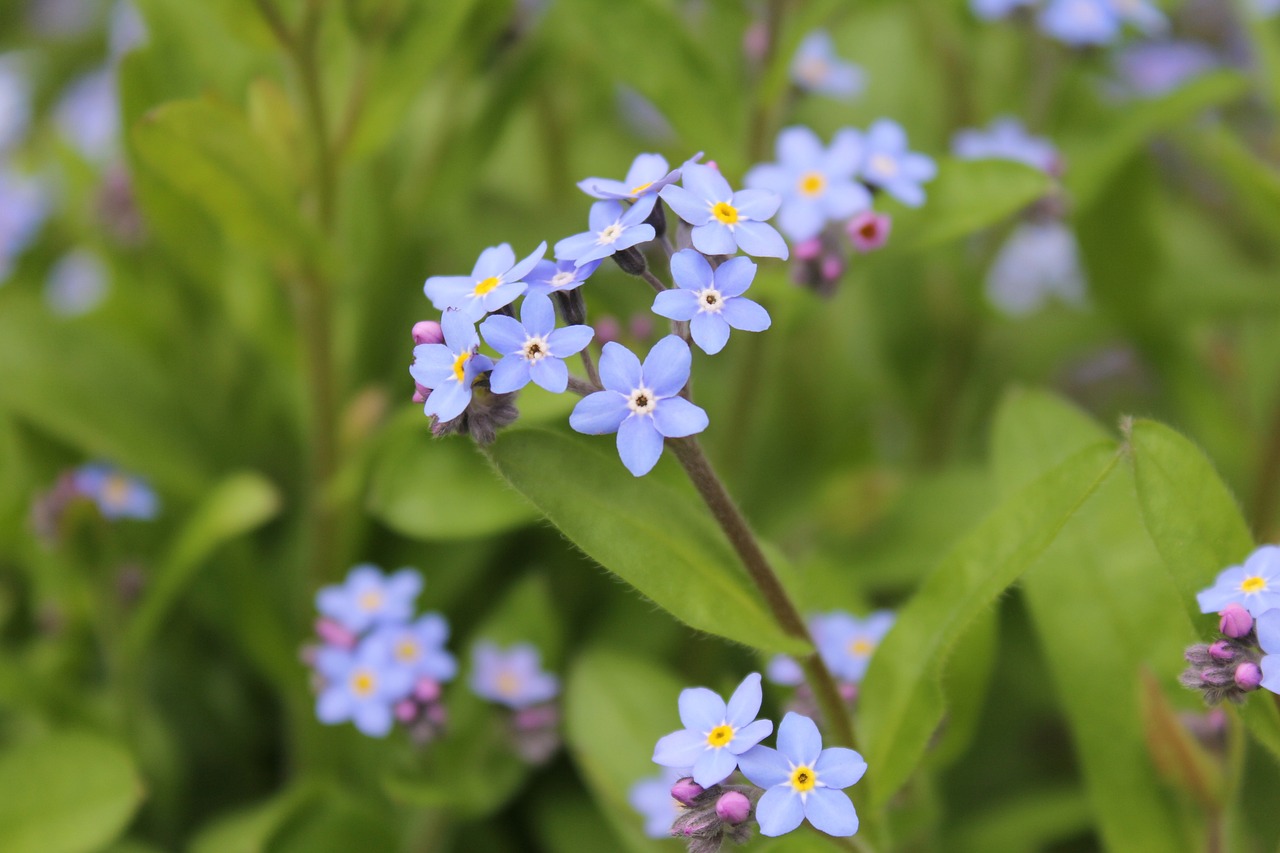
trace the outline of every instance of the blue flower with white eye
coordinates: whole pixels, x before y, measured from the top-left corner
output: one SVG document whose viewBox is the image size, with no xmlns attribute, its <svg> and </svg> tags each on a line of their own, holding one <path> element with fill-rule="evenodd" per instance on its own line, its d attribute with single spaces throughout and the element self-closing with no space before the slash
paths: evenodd
<svg viewBox="0 0 1280 853">
<path fill-rule="evenodd" d="M 653 226 L 645 223 L 657 200 L 656 196 L 649 195 L 640 198 L 627 209 L 620 201 L 607 200 L 594 203 L 589 212 L 589 231 L 574 235 L 559 241 L 555 246 L 556 259 L 562 261 L 572 261 L 579 266 L 607 258 L 618 252 L 655 239 L 656 233 Z"/>
<path fill-rule="evenodd" d="M 1197 601 L 1203 613 L 1221 612 L 1230 604 L 1237 604 L 1245 608 L 1256 619 L 1269 609 L 1280 607 L 1280 547 L 1273 545 L 1263 545 L 1251 553 L 1241 566 L 1230 567 L 1220 572 L 1211 587 L 1197 594 Z"/>
<path fill-rule="evenodd" d="M 1121 20 L 1108 0 L 1050 0 L 1039 16 L 1039 27 L 1048 35 L 1071 46 L 1085 47 L 1109 44 L 1119 37 L 1122 27 Z"/>
<path fill-rule="evenodd" d="M 656 343 L 642 365 L 639 359 L 622 345 L 612 342 L 605 344 L 598 371 L 605 389 L 589 395 L 578 402 L 570 417 L 570 425 L 578 432 L 594 435 L 617 433 L 617 445 L 621 461 L 634 476 L 642 476 L 651 470 L 661 456 L 664 438 L 679 438 L 702 432 L 709 423 L 704 410 L 678 395 L 688 380 L 691 364 L 691 353 L 687 344 L 677 336 L 668 336 Z"/>
<path fill-rule="evenodd" d="M 578 353 L 588 345 L 595 333 L 591 326 L 576 325 L 555 329 L 555 311 L 549 298 L 541 293 L 526 296 L 521 309 L 521 321 L 502 315 L 489 316 L 479 329 L 488 344 L 504 356 L 494 367 L 490 379 L 490 387 L 496 393 L 509 393 L 521 389 L 531 381 L 552 393 L 561 393 L 567 388 L 568 370 L 562 359 Z"/>
<path fill-rule="evenodd" d="M 734 257 L 714 269 L 703 255 L 691 248 L 675 253 L 670 264 L 672 275 L 677 286 L 656 295 L 652 310 L 657 314 L 670 319 L 689 322 L 691 337 L 706 354 L 717 354 L 727 343 L 731 328 L 753 332 L 763 331 L 770 327 L 771 320 L 766 310 L 757 303 L 742 296 L 754 279 L 757 265 L 747 257 Z"/>
<path fill-rule="evenodd" d="M 1050 174 L 1057 174 L 1060 170 L 1060 156 L 1055 146 L 1047 139 L 1030 135 L 1018 119 L 1011 117 L 1002 117 L 995 120 L 985 129 L 967 129 L 957 132 L 952 139 L 952 152 L 960 160 L 979 160 L 996 159 L 1020 162 Z"/>
<path fill-rule="evenodd" d="M 692 767 L 692 779 L 704 788 L 723 782 L 738 766 L 740 755 L 750 750 L 774 730 L 770 720 L 757 720 L 762 702 L 761 675 L 753 672 L 743 680 L 727 703 L 716 693 L 704 687 L 684 689 L 678 699 L 679 716 L 685 728 L 662 737 L 656 744 L 653 755 L 653 762 L 672 768 Z"/>
<path fill-rule="evenodd" d="M 517 710 L 550 701 L 559 694 L 559 682 L 555 675 L 542 671 L 539 650 L 530 643 L 518 643 L 504 651 L 493 643 L 483 642 L 476 645 L 473 651 L 470 686 L 478 696 Z"/>
<path fill-rule="evenodd" d="M 422 576 L 414 569 L 404 568 L 389 576 L 384 575 L 377 567 L 369 564 L 361 564 L 352 568 L 342 584 L 323 587 L 316 594 L 316 607 L 321 614 L 333 620 L 349 631 L 358 634 L 376 625 L 408 623 L 413 614 L 415 600 L 423 586 Z"/>
<path fill-rule="evenodd" d="M 863 184 L 854 179 L 863 161 L 864 149 L 862 135 L 855 130 L 845 129 L 838 132 L 829 148 L 824 147 L 819 137 L 809 128 L 796 126 L 785 129 L 780 133 L 776 143 L 777 162 L 757 165 L 746 174 L 744 182 L 748 188 L 766 190 L 782 197 L 777 226 L 794 242 L 802 242 L 817 236 L 828 221 L 846 219 L 871 206 L 871 195 Z"/>
<path fill-rule="evenodd" d="M 578 267 L 573 260 L 555 261 L 544 260 L 539 262 L 526 277 L 527 289 L 525 297 L 536 294 L 549 295 L 556 292 L 567 292 L 576 289 L 592 275 L 604 261 L 600 260 L 591 261 Z"/>
<path fill-rule="evenodd" d="M 1280 694 L 1280 609 L 1271 608 L 1257 617 L 1255 627 L 1258 643 L 1265 655 L 1260 662 L 1262 677 L 1260 686 L 1274 693 Z"/>
<path fill-rule="evenodd" d="M 785 834 L 797 828 L 806 818 L 818 830 L 836 837 L 851 836 L 857 832 L 859 821 L 851 800 L 841 789 L 851 786 L 865 774 L 867 765 L 859 753 L 845 748 L 823 749 L 821 735 L 815 723 L 809 718 L 790 711 L 779 726 L 777 739 L 778 749 L 758 746 L 739 757 L 739 768 L 749 780 L 765 790 L 755 809 L 762 835 L 772 837 Z"/>
<path fill-rule="evenodd" d="M 112 520 L 127 518 L 143 520 L 152 520 L 158 514 L 158 499 L 155 493 L 142 479 L 127 475 L 112 466 L 96 463 L 80 467 L 73 472 L 72 481 L 76 491 L 94 502 L 105 519 Z"/>
<path fill-rule="evenodd" d="M 636 156 L 623 181 L 594 177 L 581 180 L 577 186 L 589 195 L 597 199 L 634 201 L 646 196 L 657 195 L 663 188 L 681 179 L 681 168 L 669 169 L 666 159 L 659 154 L 647 153 Z"/>
<path fill-rule="evenodd" d="M 736 253 L 740 249 L 748 255 L 785 259 L 789 256 L 786 243 L 777 230 L 765 222 L 776 213 L 782 201 L 778 194 L 764 190 L 746 189 L 734 192 L 717 168 L 689 163 L 683 169 L 682 186 L 667 186 L 660 194 L 675 213 L 692 226 L 691 236 L 694 248 L 707 255 L 727 255 Z"/>
<path fill-rule="evenodd" d="M 863 181 L 881 189 L 908 206 L 917 207 L 924 203 L 925 197 L 921 184 L 936 177 L 936 165 L 931 158 L 908 150 L 906 134 L 902 127 L 892 120 L 882 119 L 872 125 L 866 136 L 862 175 Z"/>
<path fill-rule="evenodd" d="M 791 78 L 795 85 L 804 90 L 843 100 L 851 100 L 863 90 L 866 76 L 858 66 L 839 57 L 835 52 L 831 37 L 825 30 L 816 30 L 805 37 L 798 47 L 790 68 Z"/>
<path fill-rule="evenodd" d="M 451 421 L 463 413 L 472 399 L 474 382 L 481 374 L 494 368 L 491 359 L 477 352 L 480 342 L 472 321 L 456 310 L 447 310 L 440 321 L 445 343 L 417 345 L 414 349 L 414 361 L 409 370 L 415 381 L 425 388 L 432 389 L 424 404 L 424 414 L 434 416 L 442 423 Z"/>
<path fill-rule="evenodd" d="M 628 803 L 645 818 L 644 830 L 646 835 L 652 838 L 669 838 L 674 820 L 684 810 L 672 796 L 671 791 L 674 784 L 689 773 L 676 769 L 666 769 L 660 776 L 643 779 L 632 785 L 628 793 Z"/>
<path fill-rule="evenodd" d="M 1039 0 L 970 0 L 970 6 L 976 16 L 985 20 L 991 20 L 1006 17 L 1019 7 L 1032 6 Z"/>
<path fill-rule="evenodd" d="M 470 276 L 433 276 L 427 279 L 424 289 L 426 295 L 437 309 L 443 312 L 452 309 L 459 311 L 462 316 L 474 324 L 486 313 L 495 311 L 509 304 L 526 290 L 524 279 L 546 252 L 546 245 L 544 241 L 533 253 L 517 263 L 515 254 L 510 245 L 505 243 L 485 249 L 479 257 Z"/>
<path fill-rule="evenodd" d="M 407 697 L 413 688 L 414 678 L 409 669 L 396 664 L 388 654 L 386 646 L 372 636 L 362 641 L 353 651 L 327 645 L 316 652 L 316 669 L 325 681 L 317 699 L 316 714 L 320 722 L 331 725 L 352 721 L 358 730 L 371 737 L 382 737 L 389 733 L 393 725 L 395 704 Z"/>
<path fill-rule="evenodd" d="M 841 611 L 828 614 L 824 619 L 821 639 L 815 637 L 819 652 L 831 673 L 842 681 L 855 684 L 860 682 L 865 674 L 873 653 L 894 623 L 894 614 L 888 611 L 875 611 L 863 620 Z"/>
</svg>

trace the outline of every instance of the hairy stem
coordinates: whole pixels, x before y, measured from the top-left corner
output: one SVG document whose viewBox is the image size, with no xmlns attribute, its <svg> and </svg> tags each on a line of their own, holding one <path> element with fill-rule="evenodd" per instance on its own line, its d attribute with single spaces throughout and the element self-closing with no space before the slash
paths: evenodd
<svg viewBox="0 0 1280 853">
<path fill-rule="evenodd" d="M 645 269 L 641 274 L 641 277 L 650 284 L 657 293 L 661 293 L 669 288 L 649 270 Z"/>
<path fill-rule="evenodd" d="M 603 387 L 593 358 L 588 348 L 584 348 L 581 352 L 581 359 L 590 382 L 597 390 Z"/>
</svg>

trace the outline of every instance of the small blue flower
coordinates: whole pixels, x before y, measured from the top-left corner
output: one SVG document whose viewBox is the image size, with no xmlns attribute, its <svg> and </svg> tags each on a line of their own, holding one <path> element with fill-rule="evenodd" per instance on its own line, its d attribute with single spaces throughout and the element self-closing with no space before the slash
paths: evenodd
<svg viewBox="0 0 1280 853">
<path fill-rule="evenodd" d="M 52 312 L 64 317 L 79 316 L 91 311 L 101 303 L 107 294 L 108 284 L 108 272 L 96 254 L 85 250 L 75 250 L 62 257 L 49 272 L 44 289 L 45 300 Z"/>
<path fill-rule="evenodd" d="M 382 737 L 389 733 L 394 721 L 393 705 L 408 696 L 415 680 L 408 669 L 394 664 L 384 644 L 372 642 L 372 636 L 359 644 L 354 651 L 328 646 L 320 648 L 316 655 L 316 669 L 325 680 L 317 699 L 316 714 L 320 722 L 331 725 L 352 720 L 358 730 L 371 737 Z"/>
<path fill-rule="evenodd" d="M 1039 0 L 970 0 L 970 6 L 976 16 L 985 20 L 992 20 L 1006 17 L 1019 7 L 1034 5 Z"/>
<path fill-rule="evenodd" d="M 577 186 L 590 196 L 598 199 L 635 201 L 644 196 L 657 195 L 663 188 L 681 179 L 681 168 L 669 169 L 666 159 L 658 154 L 649 153 L 637 155 L 623 181 L 595 177 L 584 179 Z"/>
<path fill-rule="evenodd" d="M 777 221 L 779 227 L 794 243 L 816 238 L 828 221 L 846 219 L 871 206 L 871 195 L 864 185 L 854 179 L 863 159 L 863 140 L 861 134 L 851 129 L 839 130 L 828 149 L 824 147 L 819 137 L 807 127 L 789 127 L 780 133 L 776 143 L 777 162 L 759 165 L 747 173 L 744 182 L 747 187 L 775 192 L 783 198 Z"/>
<path fill-rule="evenodd" d="M 778 750 L 759 745 L 740 757 L 739 765 L 746 778 L 766 791 L 756 805 L 756 815 L 762 835 L 773 837 L 793 831 L 807 818 L 816 829 L 833 836 L 851 836 L 857 832 L 859 821 L 851 800 L 841 789 L 851 786 L 864 775 L 867 765 L 859 753 L 845 748 L 822 749 L 821 735 L 815 723 L 807 717 L 792 712 L 787 714 L 779 727 L 777 739 Z"/>
<path fill-rule="evenodd" d="M 604 261 L 600 260 L 592 261 L 580 266 L 569 260 L 556 262 L 545 260 L 539 262 L 526 277 L 527 289 L 526 296 L 540 293 L 546 295 L 556 292 L 565 292 L 575 290 L 592 275 Z"/>
<path fill-rule="evenodd" d="M 682 691 L 678 699 L 679 716 L 685 728 L 662 737 L 655 746 L 653 757 L 654 763 L 673 768 L 692 768 L 692 777 L 697 784 L 705 788 L 722 782 L 738 767 L 741 755 L 754 747 L 774 730 L 772 721 L 756 719 L 762 703 L 761 677 L 759 673 L 752 673 L 746 677 L 734 692 L 727 705 L 719 695 L 706 688 L 690 688 Z"/>
<path fill-rule="evenodd" d="M 1256 618 L 1271 608 L 1280 607 L 1280 547 L 1273 545 L 1263 545 L 1249 555 L 1242 566 L 1230 567 L 1219 573 L 1213 586 L 1197 594 L 1197 601 L 1203 613 L 1220 612 L 1233 603 L 1240 605 Z"/>
<path fill-rule="evenodd" d="M 627 209 L 620 201 L 607 200 L 594 203 L 589 212 L 589 231 L 563 239 L 555 244 L 555 255 L 558 261 L 572 261 L 579 266 L 610 257 L 617 252 L 654 239 L 656 235 L 653 226 L 645 223 L 657 199 L 653 195 L 641 197 Z"/>
<path fill-rule="evenodd" d="M 1136 27 L 1147 37 L 1164 34 L 1168 29 L 1170 23 L 1164 13 L 1150 0 L 1108 0 L 1114 13 L 1120 21 L 1130 23 Z"/>
<path fill-rule="evenodd" d="M 726 344 L 732 327 L 743 331 L 758 332 L 769 328 L 771 321 L 767 311 L 757 303 L 742 296 L 754 279 L 757 265 L 747 257 L 734 257 L 714 269 L 703 255 L 691 249 L 684 249 L 671 258 L 670 268 L 677 287 L 656 295 L 652 310 L 659 315 L 671 319 L 690 322 L 690 333 L 695 343 L 708 354 L 717 354 Z"/>
<path fill-rule="evenodd" d="M 145 520 L 152 520 L 158 514 L 158 499 L 153 490 L 140 478 L 129 476 L 109 465 L 95 463 L 79 467 L 73 474 L 73 484 L 76 491 L 94 502 L 105 519 L 112 520 L 127 518 Z"/>
<path fill-rule="evenodd" d="M 843 100 L 851 100 L 863 90 L 865 83 L 864 73 L 858 66 L 842 59 L 835 52 L 831 37 L 825 30 L 816 30 L 805 37 L 798 47 L 791 65 L 791 77 L 796 86 L 804 90 Z"/>
<path fill-rule="evenodd" d="M 455 309 L 474 324 L 486 313 L 494 311 L 511 303 L 527 288 L 523 277 L 530 272 L 545 253 L 547 244 L 543 241 L 533 253 L 517 263 L 515 254 L 510 245 L 505 243 L 485 249 L 479 257 L 470 276 L 431 276 L 425 283 L 424 292 L 438 310 Z"/>
<path fill-rule="evenodd" d="M 1115 56 L 1115 66 L 1123 93 L 1142 98 L 1154 98 L 1169 93 L 1191 80 L 1219 67 L 1222 63 L 1215 53 L 1205 45 L 1188 41 L 1141 42 L 1124 49 Z"/>
<path fill-rule="evenodd" d="M 1120 18 L 1107 0 L 1049 0 L 1048 5 L 1040 12 L 1039 25 L 1046 34 L 1071 46 L 1080 47 L 1096 46 L 1111 43 L 1119 37 L 1122 26 Z"/>
<path fill-rule="evenodd" d="M 1274 693 L 1280 693 L 1280 609 L 1265 610 L 1257 619 L 1255 628 L 1259 645 L 1265 654 L 1260 663 L 1262 678 L 1260 686 Z"/>
<path fill-rule="evenodd" d="M 380 647 L 389 665 L 404 668 L 415 682 L 423 678 L 442 683 L 450 681 L 457 675 L 457 663 L 455 657 L 444 648 L 449 636 L 448 622 L 441 614 L 429 613 L 410 623 L 388 624 L 378 628 L 369 635 L 368 642 Z"/>
<path fill-rule="evenodd" d="M 421 575 L 414 569 L 404 568 L 387 577 L 377 567 L 369 564 L 361 564 L 352 568 L 342 584 L 323 587 L 316 594 L 316 609 L 351 632 L 359 634 L 376 625 L 407 623 L 412 618 L 415 600 L 424 585 Z"/>
<path fill-rule="evenodd" d="M 410 368 L 411 375 L 417 383 L 432 390 L 424 405 L 424 414 L 436 416 L 443 424 L 460 416 L 471 402 L 474 383 L 479 375 L 493 368 L 491 359 L 477 353 L 479 341 L 473 322 L 457 310 L 447 310 L 442 317 L 441 326 L 445 340 L 444 344 L 422 344 L 414 348 L 414 362 Z"/>
<path fill-rule="evenodd" d="M 683 220 L 693 226 L 691 235 L 694 248 L 707 255 L 727 255 L 736 253 L 740 249 L 748 255 L 786 259 L 788 255 L 787 245 L 779 233 L 765 221 L 777 213 L 782 198 L 775 193 L 757 189 L 745 189 L 735 193 L 716 167 L 689 163 L 683 168 L 682 187 L 668 186 L 659 194 Z"/>
<path fill-rule="evenodd" d="M 666 769 L 661 776 L 643 779 L 632 785 L 628 794 L 628 802 L 645 820 L 644 832 L 651 838 L 669 838 L 673 822 L 683 809 L 671 794 L 672 787 L 681 777 L 689 775 L 677 769 Z"/>
<path fill-rule="evenodd" d="M 49 193 L 44 183 L 37 179 L 20 174 L 7 166 L 0 166 L 0 284 L 8 277 L 17 258 L 37 234 L 48 214 L 50 205 Z"/>
<path fill-rule="evenodd" d="M 473 651 L 470 686 L 478 696 L 517 710 L 550 701 L 559 694 L 559 682 L 555 675 L 542 671 L 539 651 L 529 643 L 515 644 L 505 651 L 491 643 L 483 642 L 476 645 Z"/>
<path fill-rule="evenodd" d="M 795 687 L 804 683 L 805 678 L 803 670 L 795 659 L 787 655 L 779 654 L 771 658 L 766 667 L 766 677 L 773 683 L 784 686 Z"/>
<path fill-rule="evenodd" d="M 531 380 L 541 387 L 554 393 L 562 393 L 567 387 L 568 369 L 562 360 L 581 351 L 592 339 L 595 331 L 588 325 L 574 325 L 559 329 L 555 328 L 555 311 L 549 297 L 541 294 L 525 296 L 521 311 L 521 322 L 504 315 L 491 315 L 479 328 L 488 344 L 504 356 L 494 367 L 490 379 L 490 387 L 496 393 L 510 393 L 524 387 Z"/>
<path fill-rule="evenodd" d="M 846 613 L 834 612 L 823 617 L 822 628 L 815 633 L 815 642 L 824 661 L 832 674 L 842 681 L 855 684 L 861 681 L 869 664 L 872 654 L 894 623 L 894 614 L 888 611 L 875 611 L 863 620 Z"/>
<path fill-rule="evenodd" d="M 968 160 L 1000 159 L 1020 162 L 1050 174 L 1057 174 L 1060 170 L 1060 156 L 1055 146 L 1046 139 L 1030 135 L 1018 119 L 1010 117 L 1002 117 L 993 121 L 986 130 L 968 129 L 957 132 L 952 139 L 952 150 L 957 159 Z"/>
<path fill-rule="evenodd" d="M 69 85 L 55 107 L 55 116 L 59 129 L 85 159 L 95 162 L 104 162 L 117 154 L 120 110 L 115 72 L 108 67 L 81 76 Z"/>
<path fill-rule="evenodd" d="M 902 127 L 892 120 L 882 119 L 872 125 L 866 137 L 865 157 L 862 173 L 863 181 L 880 188 L 908 206 L 917 207 L 924 203 L 925 194 L 920 185 L 936 177 L 936 166 L 931 157 L 908 151 L 906 134 Z"/>
<path fill-rule="evenodd" d="M 651 470 L 661 456 L 664 438 L 686 437 L 703 431 L 709 423 L 704 410 L 678 395 L 688 380 L 691 364 L 691 353 L 687 344 L 677 336 L 667 336 L 654 345 L 642 366 L 638 358 L 623 346 L 614 342 L 605 344 L 600 362 L 599 371 L 605 390 L 594 393 L 579 401 L 570 417 L 570 425 L 578 432 L 595 435 L 617 432 L 617 445 L 622 462 L 633 475 L 642 476 Z"/>
<path fill-rule="evenodd" d="M 1059 221 L 1025 222 L 1017 226 L 1000 249 L 986 277 L 986 295 L 994 306 L 1010 317 L 1023 317 L 1038 311 L 1054 297 L 1069 305 L 1082 307 L 1086 302 L 1086 287 L 1076 238 L 1067 226 Z"/>
</svg>

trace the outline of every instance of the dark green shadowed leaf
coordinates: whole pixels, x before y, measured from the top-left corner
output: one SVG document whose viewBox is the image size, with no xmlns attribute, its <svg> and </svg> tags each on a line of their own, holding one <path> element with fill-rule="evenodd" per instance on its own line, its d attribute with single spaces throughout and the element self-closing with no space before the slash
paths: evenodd
<svg viewBox="0 0 1280 853">
<path fill-rule="evenodd" d="M 130 755 L 116 743 L 97 736 L 80 733 L 57 734 L 12 748 L 0 760 L 0 849 L 8 853 L 89 853 L 100 849 L 122 832 L 143 798 L 143 789 Z"/>
<path fill-rule="evenodd" d="M 588 437 L 569 437 L 541 430 L 508 432 L 488 450 L 497 470 L 580 549 L 687 625 L 763 650 L 803 653 L 805 645 L 785 636 L 769 616 L 728 543 L 706 509 L 651 477 L 632 478 L 613 452 L 606 454 Z"/>
</svg>

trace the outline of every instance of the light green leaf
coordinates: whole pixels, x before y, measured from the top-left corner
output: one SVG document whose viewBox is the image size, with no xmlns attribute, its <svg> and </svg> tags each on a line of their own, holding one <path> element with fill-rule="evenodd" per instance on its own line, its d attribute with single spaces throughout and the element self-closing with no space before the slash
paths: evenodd
<svg viewBox="0 0 1280 853">
<path fill-rule="evenodd" d="M 299 809 L 305 807 L 317 795 L 311 785 L 292 786 L 269 800 L 218 818 L 200 830 L 189 846 L 188 853 L 265 853 L 270 840 Z"/>
<path fill-rule="evenodd" d="M 95 735 L 69 732 L 18 745 L 0 757 L 0 849 L 8 853 L 89 853 L 105 846 L 122 832 L 143 799 L 143 789 L 130 754 L 114 742 Z"/>
<path fill-rule="evenodd" d="M 769 615 L 740 567 L 732 548 L 707 511 L 682 493 L 663 485 L 653 477 L 632 477 L 613 454 L 599 450 L 599 442 L 538 430 L 508 431 L 488 452 L 497 470 L 580 549 L 680 620 L 693 627 L 766 651 L 805 652 L 804 645 L 783 634 Z"/>
</svg>

